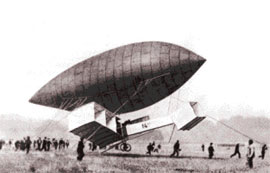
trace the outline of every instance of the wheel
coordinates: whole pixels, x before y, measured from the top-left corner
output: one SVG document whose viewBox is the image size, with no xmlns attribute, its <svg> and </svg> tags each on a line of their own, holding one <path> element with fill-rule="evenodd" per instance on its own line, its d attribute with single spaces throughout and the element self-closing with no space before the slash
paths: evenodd
<svg viewBox="0 0 270 173">
<path fill-rule="evenodd" d="M 127 152 L 131 151 L 131 145 L 127 143 L 126 146 L 126 150 Z"/>
<path fill-rule="evenodd" d="M 127 152 L 131 151 L 131 145 L 127 143 L 121 143 L 120 146 L 121 151 L 126 151 Z"/>
</svg>

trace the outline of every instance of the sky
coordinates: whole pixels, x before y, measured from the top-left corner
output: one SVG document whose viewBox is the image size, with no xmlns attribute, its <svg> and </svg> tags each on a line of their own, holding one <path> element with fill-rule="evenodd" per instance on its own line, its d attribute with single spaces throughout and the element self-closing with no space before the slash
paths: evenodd
<svg viewBox="0 0 270 173">
<path fill-rule="evenodd" d="M 79 62 L 99 53 L 126 44 L 144 41 L 162 41 L 176 44 L 185 47 L 208 60 L 200 69 L 179 91 L 181 100 L 198 101 L 206 113 L 217 118 L 228 118 L 236 115 L 265 116 L 270 117 L 270 108 L 269 104 L 270 92 L 269 73 L 270 55 L 269 48 L 270 42 L 269 3 L 265 1 L 209 1 L 177 0 L 166 1 L 150 0 L 146 1 L 140 0 L 132 1 L 122 0 L 106 1 L 102 0 L 84 1 L 71 1 L 67 0 L 51 1 L 32 1 L 11 1 L 0 1 L 0 78 L 1 82 L 0 89 L 0 114 L 16 114 L 27 117 L 41 119 L 54 117 L 58 112 L 54 109 L 33 104 L 27 101 L 47 82 L 63 71 Z"/>
</svg>

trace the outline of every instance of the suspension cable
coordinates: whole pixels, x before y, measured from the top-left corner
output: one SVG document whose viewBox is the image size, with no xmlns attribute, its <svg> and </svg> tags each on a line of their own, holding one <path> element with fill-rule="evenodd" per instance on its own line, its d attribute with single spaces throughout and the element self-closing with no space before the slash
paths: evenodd
<svg viewBox="0 0 270 173">
<path fill-rule="evenodd" d="M 62 103 L 64 104 L 61 104 L 59 108 L 65 110 L 69 108 L 70 107 L 75 105 L 75 108 L 80 107 L 85 101 L 86 103 L 87 97 L 83 98 L 80 98 L 76 101 L 73 103 L 72 102 L 73 98 L 71 99 L 67 99 Z M 63 120 L 63 119 L 67 118 L 67 116 L 72 112 L 68 112 L 64 117 L 59 120 L 55 122 L 52 120 L 38 133 L 38 137 L 39 136 L 47 130 L 51 125 L 55 123 L 56 124 Z M 59 114 L 56 113 L 56 116 L 53 117 L 54 120 Z"/>
<path fill-rule="evenodd" d="M 252 137 L 251 137 L 240 131 L 227 124 L 226 124 L 211 116 L 207 115 L 204 115 L 207 117 L 219 123 L 233 131 L 249 139 L 252 139 L 256 142 L 260 144 L 264 144 L 263 143 L 257 140 Z M 174 97 L 176 100 L 181 101 L 180 99 Z"/>
<path fill-rule="evenodd" d="M 207 117 L 214 120 L 219 123 L 235 132 L 249 139 L 252 139 L 256 142 L 260 144 L 264 144 L 263 143 L 257 140 L 252 137 L 251 137 L 240 131 L 222 122 L 211 116 L 207 115 L 204 115 Z"/>
</svg>

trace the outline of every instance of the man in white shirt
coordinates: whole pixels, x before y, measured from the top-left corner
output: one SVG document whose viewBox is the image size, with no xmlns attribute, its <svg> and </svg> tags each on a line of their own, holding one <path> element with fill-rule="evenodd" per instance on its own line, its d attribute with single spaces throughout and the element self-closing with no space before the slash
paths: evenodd
<svg viewBox="0 0 270 173">
<path fill-rule="evenodd" d="M 248 143 L 250 144 L 248 144 L 247 153 L 247 160 L 249 168 L 253 168 L 253 159 L 255 156 L 255 146 L 253 145 L 253 141 L 251 138 Z"/>
</svg>

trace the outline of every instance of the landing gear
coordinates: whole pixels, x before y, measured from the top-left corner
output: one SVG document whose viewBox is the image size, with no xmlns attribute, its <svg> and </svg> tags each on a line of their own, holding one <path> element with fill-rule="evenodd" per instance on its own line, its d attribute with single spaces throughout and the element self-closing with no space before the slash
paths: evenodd
<svg viewBox="0 0 270 173">
<path fill-rule="evenodd" d="M 127 152 L 131 151 L 131 145 L 127 143 L 123 142 L 125 143 L 121 143 L 120 146 L 121 151 L 123 151 Z"/>
</svg>

